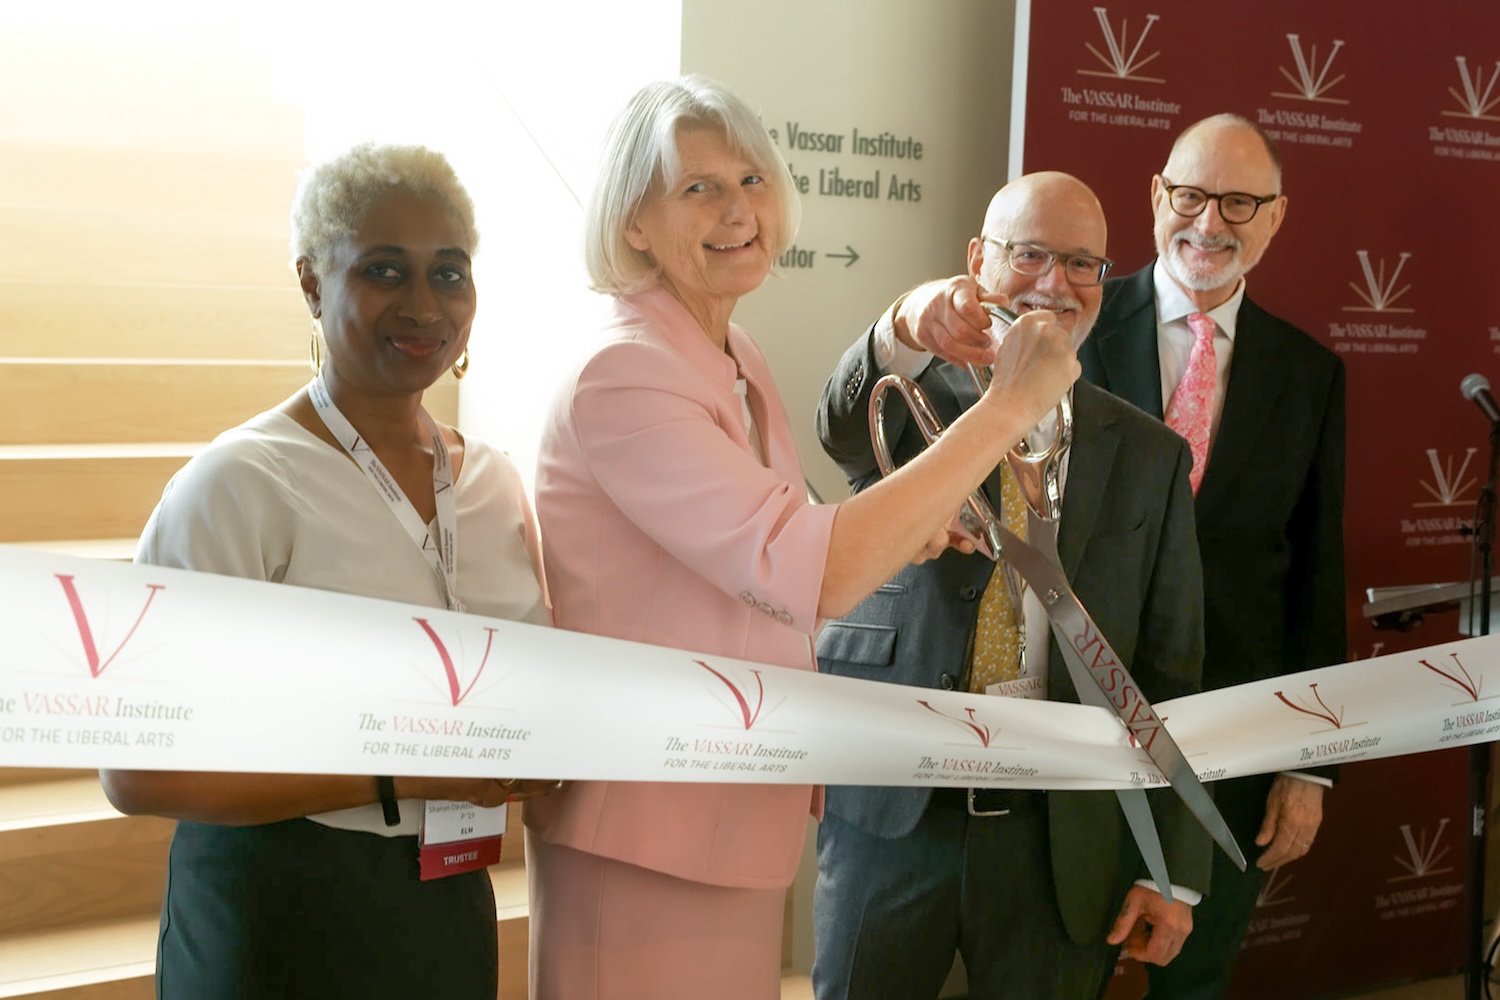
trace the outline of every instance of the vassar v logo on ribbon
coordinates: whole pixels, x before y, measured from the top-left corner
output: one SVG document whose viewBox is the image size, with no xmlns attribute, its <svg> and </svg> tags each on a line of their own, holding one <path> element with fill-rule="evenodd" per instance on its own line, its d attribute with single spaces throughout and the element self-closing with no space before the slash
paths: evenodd
<svg viewBox="0 0 1500 1000">
<path fill-rule="evenodd" d="M 992 740 L 998 733 L 987 724 L 979 721 L 975 716 L 975 709 L 971 707 L 965 707 L 966 718 L 961 718 L 950 715 L 933 706 L 927 700 L 919 699 L 918 704 L 930 711 L 959 726 L 970 733 L 979 743 L 983 748 L 989 748 Z"/>
<path fill-rule="evenodd" d="M 92 677 L 98 678 L 119 655 L 137 631 L 158 592 L 165 589 L 164 585 L 148 584 L 145 602 L 126 635 L 107 656 L 102 656 L 88 617 L 76 587 L 74 575 L 55 574 L 66 596 L 77 627 L 85 658 Z"/>
<path fill-rule="evenodd" d="M 412 618 L 424 631 L 437 651 L 444 671 L 452 706 L 456 707 L 462 703 L 472 691 L 485 670 L 493 650 L 496 629 L 492 627 L 485 627 L 485 647 L 480 663 L 469 680 L 466 687 L 462 685 L 454 658 L 443 640 L 426 618 Z"/>
<path fill-rule="evenodd" d="M 1443 678 L 1448 683 L 1456 687 L 1466 695 L 1470 701 L 1479 701 L 1483 683 L 1482 675 L 1477 681 L 1472 677 L 1459 659 L 1457 653 L 1449 653 L 1454 666 L 1450 668 L 1436 666 L 1426 658 L 1418 661 L 1422 666 Z"/>
<path fill-rule="evenodd" d="M 1302 704 L 1295 703 L 1282 691 L 1274 692 L 1276 698 L 1292 710 L 1321 720 L 1327 723 L 1334 729 L 1344 728 L 1342 705 L 1337 712 L 1327 705 L 1317 690 L 1318 683 L 1310 683 L 1311 700 L 1316 703 L 1316 708 L 1312 703 Z"/>
<path fill-rule="evenodd" d="M 743 692 L 737 684 L 718 670 L 701 660 L 693 661 L 708 671 L 728 688 L 736 702 L 745 731 L 752 729 L 762 710 L 765 696 L 763 679 L 760 670 L 751 670 L 755 686 L 753 707 L 750 698 L 751 693 L 748 686 Z"/>
</svg>

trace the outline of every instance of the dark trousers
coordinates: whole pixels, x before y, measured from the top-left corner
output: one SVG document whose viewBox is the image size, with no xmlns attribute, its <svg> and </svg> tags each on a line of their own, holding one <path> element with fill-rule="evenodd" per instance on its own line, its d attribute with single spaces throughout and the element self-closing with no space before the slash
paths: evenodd
<svg viewBox="0 0 1500 1000">
<path fill-rule="evenodd" d="M 1248 861 L 1247 871 L 1242 874 L 1219 848 L 1214 850 L 1209 895 L 1194 908 L 1192 931 L 1178 957 L 1166 967 L 1147 966 L 1150 1000 L 1215 1000 L 1225 995 L 1266 874 L 1254 865 L 1262 849 L 1253 844 L 1264 816 L 1266 799 L 1273 775 L 1257 775 L 1217 782 L 1212 786 L 1215 802 Z"/>
<path fill-rule="evenodd" d="M 891 839 L 875 836 L 829 813 L 818 831 L 818 875 L 814 907 L 816 950 L 813 977 L 816 1000 L 920 1000 L 936 998 L 958 952 L 964 958 L 972 1000 L 1091 1000 L 1103 992 L 1118 951 L 1100 941 L 1086 946 L 1071 941 L 1061 923 L 1052 882 L 1046 801 L 1037 793 L 1026 796 L 1024 805 L 1008 816 L 969 817 L 956 793 L 939 790 L 917 827 L 906 837 Z"/>
<path fill-rule="evenodd" d="M 259 1000 L 263 998 L 390 998 L 443 997 L 447 1000 L 494 1000 L 498 987 L 498 953 L 495 904 L 488 873 L 480 871 L 424 883 L 418 879 L 416 837 L 391 838 L 330 828 L 303 818 L 269 825 L 240 828 L 180 822 L 172 842 L 158 953 L 157 992 L 158 1000 Z"/>
</svg>

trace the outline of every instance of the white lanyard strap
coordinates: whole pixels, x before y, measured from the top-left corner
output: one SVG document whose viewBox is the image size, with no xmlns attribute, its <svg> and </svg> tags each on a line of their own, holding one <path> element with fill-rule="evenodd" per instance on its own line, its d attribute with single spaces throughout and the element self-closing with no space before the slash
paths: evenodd
<svg viewBox="0 0 1500 1000">
<path fill-rule="evenodd" d="M 309 385 L 309 396 L 325 426 L 361 469 L 370 483 L 376 488 L 413 542 L 423 554 L 439 580 L 449 609 L 460 612 L 466 610 L 457 595 L 456 576 L 457 523 L 453 476 L 449 452 L 438 427 L 425 411 L 420 411 L 423 424 L 431 439 L 433 451 L 432 480 L 437 513 L 438 538 L 434 539 L 431 532 L 399 485 L 365 440 L 336 407 L 319 372 Z"/>
</svg>

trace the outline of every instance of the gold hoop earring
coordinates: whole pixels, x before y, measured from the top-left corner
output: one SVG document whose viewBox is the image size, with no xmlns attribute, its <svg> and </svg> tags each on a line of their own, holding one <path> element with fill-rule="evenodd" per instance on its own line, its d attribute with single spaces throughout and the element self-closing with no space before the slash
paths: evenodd
<svg viewBox="0 0 1500 1000">
<path fill-rule="evenodd" d="M 469 354 L 467 346 L 458 359 L 453 365 L 451 369 L 455 379 L 463 379 L 467 373 L 469 366 Z"/>
<path fill-rule="evenodd" d="M 311 370 L 315 375 L 319 373 L 323 362 L 322 347 L 318 322 L 314 319 L 311 326 L 309 350 Z"/>
</svg>

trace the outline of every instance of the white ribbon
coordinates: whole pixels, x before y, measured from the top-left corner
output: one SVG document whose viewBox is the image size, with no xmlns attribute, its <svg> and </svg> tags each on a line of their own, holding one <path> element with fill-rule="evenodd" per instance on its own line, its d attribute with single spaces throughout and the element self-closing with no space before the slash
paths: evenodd
<svg viewBox="0 0 1500 1000">
<path fill-rule="evenodd" d="M 921 689 L 824 675 L 372 599 L 171 569 L 95 561 L 0 546 L 0 765 L 585 779 L 913 785 L 985 785 L 1063 789 L 1103 789 L 1160 784 L 1160 778 L 1118 720 L 1100 708 Z M 1300 673 L 1156 704 L 1158 712 L 1203 780 L 1413 753 L 1500 737 L 1500 637 L 1485 637 Z"/>
</svg>

